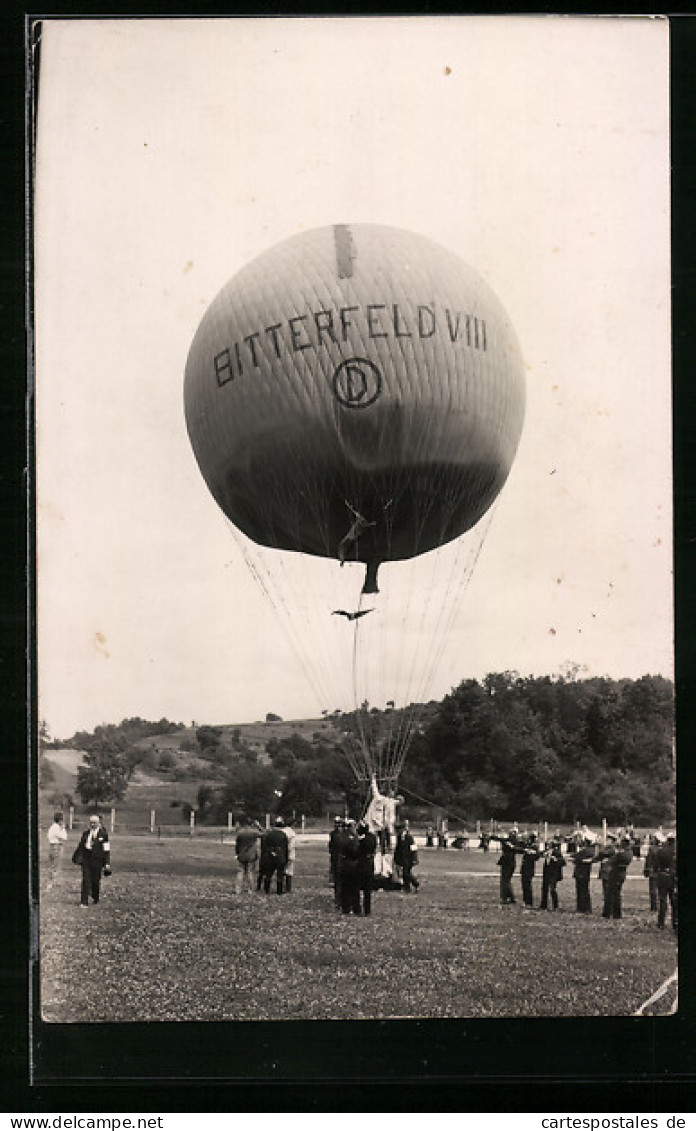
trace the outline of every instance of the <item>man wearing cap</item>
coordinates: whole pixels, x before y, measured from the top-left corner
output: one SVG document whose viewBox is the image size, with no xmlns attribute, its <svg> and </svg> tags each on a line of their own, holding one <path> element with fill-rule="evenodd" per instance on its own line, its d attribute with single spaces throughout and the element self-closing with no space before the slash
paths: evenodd
<svg viewBox="0 0 696 1131">
<path fill-rule="evenodd" d="M 527 837 L 522 850 L 522 858 L 520 868 L 520 873 L 523 901 L 525 908 L 533 908 L 533 893 L 532 882 L 535 872 L 536 861 L 541 855 L 537 841 L 537 837 L 534 832 L 530 832 Z"/>
<path fill-rule="evenodd" d="M 508 834 L 503 834 L 500 842 L 501 854 L 497 863 L 501 870 L 500 875 L 500 898 L 502 904 L 515 903 L 516 901 L 513 893 L 511 881 L 515 870 L 516 854 L 522 850 L 513 831 Z"/>
<path fill-rule="evenodd" d="M 270 891 L 271 880 L 275 872 L 276 878 L 276 891 L 279 896 L 284 893 L 284 887 L 285 869 L 288 861 L 288 840 L 284 830 L 284 821 L 282 817 L 276 817 L 273 826 L 264 833 L 261 839 L 261 845 L 259 871 L 257 882 L 257 890 L 263 889 L 267 895 Z"/>
<path fill-rule="evenodd" d="M 609 874 L 608 902 L 602 913 L 605 918 L 621 919 L 622 915 L 622 890 L 628 868 L 633 858 L 632 838 L 624 834 L 611 859 L 611 868 Z"/>
<path fill-rule="evenodd" d="M 592 865 L 596 858 L 594 845 L 590 837 L 586 836 L 578 846 L 575 853 L 574 877 L 576 886 L 576 911 L 583 913 L 591 913 L 592 909 L 590 890 L 589 884 Z"/>
<path fill-rule="evenodd" d="M 600 862 L 599 871 L 599 877 L 602 884 L 603 902 L 602 916 L 608 919 L 611 915 L 611 878 L 613 866 L 613 859 L 616 852 L 618 839 L 616 835 L 610 832 L 607 836 L 607 843 L 600 851 L 597 858 Z"/>
<path fill-rule="evenodd" d="M 549 896 L 551 900 L 551 910 L 557 910 L 559 904 L 556 884 L 562 880 L 565 863 L 562 852 L 560 835 L 556 835 L 545 852 L 542 873 L 542 889 L 540 909 L 547 911 Z"/>
<path fill-rule="evenodd" d="M 656 856 L 658 899 L 659 903 L 657 925 L 660 930 L 664 928 L 668 901 L 670 903 L 673 930 L 678 931 L 678 901 L 676 835 L 670 832 L 664 844 L 659 845 Z"/>
</svg>

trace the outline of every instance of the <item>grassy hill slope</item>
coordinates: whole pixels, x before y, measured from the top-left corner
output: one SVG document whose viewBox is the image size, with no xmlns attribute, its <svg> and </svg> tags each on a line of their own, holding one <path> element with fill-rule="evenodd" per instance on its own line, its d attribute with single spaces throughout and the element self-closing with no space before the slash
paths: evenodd
<svg viewBox="0 0 696 1131">
<path fill-rule="evenodd" d="M 187 727 L 175 732 L 145 737 L 134 743 L 135 748 L 147 754 L 147 762 L 137 767 L 130 782 L 124 800 L 116 805 L 118 826 L 132 830 L 149 828 L 151 809 L 156 811 L 156 824 L 172 828 L 188 824 L 182 806 L 195 804 L 199 788 L 220 781 L 224 773 L 222 768 L 201 757 L 197 748 L 195 727 Z M 309 742 L 317 741 L 336 742 L 342 733 L 331 719 L 317 718 L 223 725 L 222 744 L 231 750 L 234 738 L 255 753 L 261 763 L 267 762 L 266 745 L 272 739 L 281 740 L 296 734 Z M 82 821 L 93 806 L 82 806 L 77 795 L 77 771 L 85 752 L 75 749 L 46 749 L 44 756 L 52 771 L 53 780 L 39 791 L 40 821 L 42 827 L 50 822 L 55 807 L 65 808 L 65 798 L 74 799 L 76 821 Z M 162 754 L 170 754 L 174 762 L 169 770 L 154 769 Z"/>
</svg>

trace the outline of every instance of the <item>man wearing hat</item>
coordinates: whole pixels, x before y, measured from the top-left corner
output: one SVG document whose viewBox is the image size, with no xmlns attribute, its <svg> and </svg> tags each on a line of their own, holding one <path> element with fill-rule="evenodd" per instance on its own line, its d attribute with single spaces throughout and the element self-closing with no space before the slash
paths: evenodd
<svg viewBox="0 0 696 1131">
<path fill-rule="evenodd" d="M 676 835 L 671 832 L 667 835 L 666 842 L 658 847 L 656 855 L 657 882 L 658 894 L 658 914 L 657 925 L 660 930 L 664 928 L 668 901 L 671 906 L 671 914 L 673 930 L 678 931 L 678 901 Z"/>
</svg>

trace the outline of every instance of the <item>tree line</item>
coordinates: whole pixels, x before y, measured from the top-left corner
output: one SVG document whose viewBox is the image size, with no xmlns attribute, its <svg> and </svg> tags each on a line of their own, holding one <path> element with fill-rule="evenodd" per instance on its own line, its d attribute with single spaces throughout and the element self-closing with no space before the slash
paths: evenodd
<svg viewBox="0 0 696 1131">
<path fill-rule="evenodd" d="M 504 819 L 598 822 L 605 816 L 610 823 L 657 823 L 673 819 L 675 800 L 674 731 L 674 688 L 664 677 L 647 675 L 637 679 L 521 678 L 516 672 L 487 675 L 482 681 L 465 680 L 445 698 L 422 735 L 418 735 L 407 758 L 402 779 L 402 785 L 468 817 L 488 815 Z"/>
<path fill-rule="evenodd" d="M 673 820 L 675 801 L 674 733 L 674 689 L 670 680 L 649 674 L 638 679 L 522 677 L 511 671 L 463 681 L 442 700 L 418 706 L 419 725 L 414 734 L 400 780 L 405 816 L 431 806 L 469 822 L 493 819 L 561 822 L 657 824 Z M 135 768 L 145 762 L 149 771 L 172 774 L 188 755 L 198 760 L 194 773 L 202 780 L 197 797 L 197 820 L 224 823 L 228 812 L 322 815 L 330 806 L 356 812 L 365 799 L 366 782 L 357 783 L 349 765 L 350 748 L 366 721 L 361 712 L 333 712 L 330 727 L 321 724 L 309 740 L 297 733 L 269 739 L 262 756 L 245 742 L 241 729 L 198 725 L 194 736 L 180 741 L 181 752 L 165 751 L 154 758 L 143 738 L 183 730 L 183 724 L 128 719 L 119 724 L 99 727 L 92 733 L 79 732 L 63 744 L 85 750 L 85 765 L 78 770 L 77 790 L 86 805 L 122 801 Z M 387 713 L 363 705 L 376 736 Z M 392 730 L 395 710 L 389 709 Z"/>
</svg>

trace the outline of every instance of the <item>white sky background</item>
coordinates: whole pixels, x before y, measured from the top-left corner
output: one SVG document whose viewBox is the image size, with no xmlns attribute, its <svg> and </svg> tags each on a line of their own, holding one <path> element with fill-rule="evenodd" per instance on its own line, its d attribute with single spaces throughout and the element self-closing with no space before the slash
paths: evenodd
<svg viewBox="0 0 696 1131">
<path fill-rule="evenodd" d="M 440 697 L 464 678 L 501 670 L 557 675 L 570 661 L 588 675 L 672 674 L 668 59 L 668 22 L 649 18 L 416 17 L 364 19 L 47 20 L 42 34 L 36 212 L 39 712 L 57 737 L 129 716 L 215 723 L 254 721 L 271 710 L 291 719 L 346 705 L 315 699 L 198 471 L 183 421 L 183 372 L 192 337 L 210 300 L 236 270 L 274 243 L 304 229 L 339 222 L 389 223 L 434 238 L 477 268 L 503 301 L 520 339 L 527 367 L 528 399 L 523 439 L 429 697 Z"/>
</svg>

